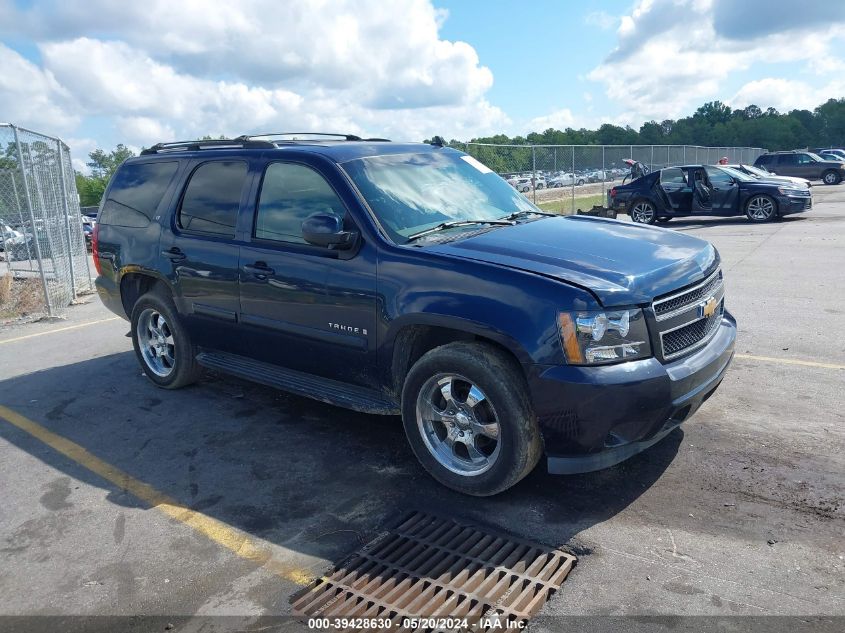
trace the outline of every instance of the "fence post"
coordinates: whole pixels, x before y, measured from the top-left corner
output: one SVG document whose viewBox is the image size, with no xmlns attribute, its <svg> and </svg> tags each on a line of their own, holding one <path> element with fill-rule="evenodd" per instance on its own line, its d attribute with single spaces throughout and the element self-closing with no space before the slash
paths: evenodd
<svg viewBox="0 0 845 633">
<path fill-rule="evenodd" d="M 32 233 L 34 240 L 36 255 L 38 259 L 39 269 L 44 293 L 48 311 L 48 316 L 52 317 L 55 316 L 48 288 L 44 265 L 37 233 L 37 230 L 30 192 L 29 181 L 24 163 L 24 158 L 17 127 L 11 124 L 13 132 L 18 156 L 18 163 L 20 168 L 24 186 L 26 203 L 31 225 Z"/>
<path fill-rule="evenodd" d="M 683 163 L 681 163 L 685 165 L 687 164 L 686 159 L 686 145 L 684 145 L 683 148 Z"/>
<path fill-rule="evenodd" d="M 575 171 L 575 148 L 574 144 L 571 148 L 571 155 L 572 175 L 573 175 L 571 187 L 571 206 L 570 210 L 571 214 L 575 214 L 575 184 L 576 180 Z"/>
<path fill-rule="evenodd" d="M 536 191 L 537 187 L 536 174 L 536 148 L 533 144 L 531 147 L 532 151 L 532 190 L 533 202 L 536 206 Z"/>
<path fill-rule="evenodd" d="M 77 299 L 76 284 L 74 265 L 73 241 L 71 236 L 70 215 L 70 211 L 67 200 L 67 185 L 65 175 L 61 140 L 57 140 L 58 157 L 60 170 L 60 180 L 62 188 L 62 200 L 64 215 L 65 234 L 68 251 L 68 257 L 70 277 L 72 289 L 72 297 L 74 301 Z"/>
<path fill-rule="evenodd" d="M 602 206 L 606 203 L 606 182 L 607 178 L 605 162 L 605 147 L 606 146 L 602 145 Z"/>
<path fill-rule="evenodd" d="M 650 167 L 650 171 L 654 171 L 654 145 L 651 145 L 651 152 Z"/>
</svg>

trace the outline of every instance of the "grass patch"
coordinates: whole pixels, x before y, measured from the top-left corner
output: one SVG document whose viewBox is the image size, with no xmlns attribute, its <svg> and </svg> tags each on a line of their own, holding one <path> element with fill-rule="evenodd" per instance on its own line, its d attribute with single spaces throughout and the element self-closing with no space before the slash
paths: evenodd
<svg viewBox="0 0 845 633">
<path fill-rule="evenodd" d="M 541 209 L 548 212 L 567 214 L 572 214 L 578 209 L 585 211 L 591 209 L 594 205 L 599 205 L 603 206 L 606 202 L 606 196 L 600 193 L 592 195 L 584 196 L 575 196 L 573 208 L 573 199 L 570 197 L 549 201 L 541 202 L 538 201 L 537 206 Z"/>
</svg>

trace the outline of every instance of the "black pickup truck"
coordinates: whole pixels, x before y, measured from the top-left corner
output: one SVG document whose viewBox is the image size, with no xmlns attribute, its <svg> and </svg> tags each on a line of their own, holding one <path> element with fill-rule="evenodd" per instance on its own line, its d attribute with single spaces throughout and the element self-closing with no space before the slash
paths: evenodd
<svg viewBox="0 0 845 633">
<path fill-rule="evenodd" d="M 421 464 L 442 484 L 471 495 L 491 495 L 512 486 L 533 469 L 545 452 L 550 473 L 580 473 L 611 466 L 651 446 L 689 418 L 719 385 L 733 356 L 736 326 L 725 306 L 720 256 L 710 243 L 680 233 L 608 219 L 554 216 L 544 213 L 476 159 L 441 144 L 402 144 L 345 135 L 267 136 L 218 141 L 159 144 L 122 164 L 105 193 L 93 244 L 99 296 L 108 308 L 130 321 L 134 349 L 147 377 L 162 388 L 177 388 L 197 380 L 203 366 L 361 412 L 402 416 L 408 440 Z"/>
</svg>

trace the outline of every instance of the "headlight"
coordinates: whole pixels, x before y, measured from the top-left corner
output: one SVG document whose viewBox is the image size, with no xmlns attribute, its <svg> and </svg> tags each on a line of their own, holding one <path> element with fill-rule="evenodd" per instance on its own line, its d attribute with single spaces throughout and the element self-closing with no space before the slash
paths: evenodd
<svg viewBox="0 0 845 633">
<path fill-rule="evenodd" d="M 802 187 L 788 186 L 778 187 L 778 192 L 784 195 L 788 195 L 796 193 L 804 192 L 806 189 Z"/>
<path fill-rule="evenodd" d="M 571 364 L 586 365 L 610 363 L 649 357 L 651 353 L 646 323 L 641 309 L 615 311 L 563 312 L 559 314 L 559 320 L 561 343 L 567 359 Z"/>
</svg>

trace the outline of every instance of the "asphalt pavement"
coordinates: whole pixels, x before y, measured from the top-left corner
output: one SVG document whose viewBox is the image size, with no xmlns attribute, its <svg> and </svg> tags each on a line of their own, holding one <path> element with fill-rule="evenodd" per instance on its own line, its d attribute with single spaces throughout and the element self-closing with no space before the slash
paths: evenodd
<svg viewBox="0 0 845 633">
<path fill-rule="evenodd" d="M 62 319 L 0 329 L 0 615 L 33 615 L 233 615 L 251 617 L 289 614 L 291 596 L 401 515 L 415 509 L 466 520 L 575 552 L 579 562 L 532 630 L 555 630 L 558 615 L 845 615 L 845 209 L 845 187 L 814 187 L 814 210 L 773 224 L 753 225 L 742 218 L 672 221 L 667 227 L 711 240 L 723 256 L 728 306 L 739 322 L 738 354 L 720 389 L 683 427 L 645 453 L 606 471 L 570 477 L 549 476 L 540 467 L 513 489 L 490 499 L 467 498 L 440 487 L 421 470 L 406 444 L 399 418 L 358 414 L 212 373 L 196 386 L 176 391 L 157 390 L 142 374 L 127 336 L 128 324 L 105 310 L 94 295 Z"/>
</svg>

